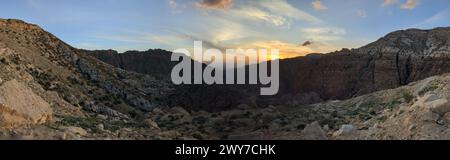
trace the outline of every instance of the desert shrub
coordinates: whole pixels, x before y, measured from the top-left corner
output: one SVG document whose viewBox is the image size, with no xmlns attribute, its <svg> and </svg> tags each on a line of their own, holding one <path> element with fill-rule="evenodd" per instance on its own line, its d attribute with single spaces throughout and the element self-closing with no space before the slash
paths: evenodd
<svg viewBox="0 0 450 160">
<path fill-rule="evenodd" d="M 413 95 L 412 95 L 408 92 L 403 92 L 402 94 L 403 100 L 404 98 L 407 103 L 411 103 L 413 101 L 414 97 Z"/>
<path fill-rule="evenodd" d="M 428 86 L 423 89 L 419 92 L 419 95 L 422 96 L 427 93 L 431 91 L 433 91 L 437 89 L 439 87 L 436 85 L 432 85 Z"/>
</svg>

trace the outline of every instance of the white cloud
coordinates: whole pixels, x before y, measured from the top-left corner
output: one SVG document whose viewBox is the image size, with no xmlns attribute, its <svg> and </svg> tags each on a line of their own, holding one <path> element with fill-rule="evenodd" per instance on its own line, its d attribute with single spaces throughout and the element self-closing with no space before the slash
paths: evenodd
<svg viewBox="0 0 450 160">
<path fill-rule="evenodd" d="M 265 0 L 259 2 L 261 7 L 262 7 L 270 11 L 271 13 L 298 20 L 301 20 L 306 21 L 310 23 L 315 23 L 315 24 L 323 22 L 321 20 L 308 13 L 297 8 L 288 3 L 286 0 Z"/>
<path fill-rule="evenodd" d="M 438 26 L 446 26 L 450 20 L 450 8 L 446 8 L 448 9 L 443 10 L 436 14 L 428 18 L 421 22 L 410 27 L 411 28 L 432 28 Z"/>
<path fill-rule="evenodd" d="M 276 26 L 280 26 L 285 24 L 286 20 L 284 17 L 272 14 L 257 8 L 251 7 L 244 7 L 231 11 L 236 16 L 241 16 L 241 17 L 253 20 L 262 21 L 267 22 Z"/>
<path fill-rule="evenodd" d="M 186 9 L 185 3 L 184 5 L 179 3 L 179 1 L 175 0 L 166 0 L 167 4 L 169 7 L 172 13 L 176 14 L 179 13 L 183 12 L 183 9 Z"/>
<path fill-rule="evenodd" d="M 419 5 L 420 1 L 418 0 L 408 0 L 403 4 L 401 6 L 402 9 L 407 9 L 411 10 L 415 8 Z"/>
<path fill-rule="evenodd" d="M 305 37 L 304 38 L 315 41 L 320 42 L 328 41 L 332 41 L 341 39 L 342 36 L 346 35 L 346 30 L 339 28 L 304 28 L 306 29 L 301 29 L 301 31 Z"/>
<path fill-rule="evenodd" d="M 314 0 L 311 5 L 312 5 L 312 7 L 316 10 L 320 11 L 323 10 L 327 10 L 328 8 L 322 4 L 323 3 L 319 0 Z"/>
<path fill-rule="evenodd" d="M 359 10 L 356 12 L 356 16 L 363 18 L 366 18 L 367 17 L 367 13 L 363 10 Z"/>
<path fill-rule="evenodd" d="M 303 31 L 301 32 L 312 34 L 320 34 L 337 35 L 345 35 L 346 33 L 347 32 L 343 29 L 337 28 L 306 28 L 301 30 Z"/>
<path fill-rule="evenodd" d="M 384 0 L 383 5 L 383 6 L 387 6 L 392 5 L 398 3 L 398 0 Z"/>
<path fill-rule="evenodd" d="M 274 26 L 280 26 L 289 25 L 293 21 L 305 21 L 311 24 L 318 24 L 322 22 L 321 20 L 303 11 L 296 8 L 290 4 L 285 0 L 266 0 L 262 1 L 249 1 L 240 3 L 236 3 L 233 7 L 227 10 L 223 10 L 216 12 L 223 18 L 229 19 L 233 21 L 240 20 L 249 20 L 254 21 L 265 22 Z M 247 23 L 242 21 L 241 23 Z"/>
</svg>

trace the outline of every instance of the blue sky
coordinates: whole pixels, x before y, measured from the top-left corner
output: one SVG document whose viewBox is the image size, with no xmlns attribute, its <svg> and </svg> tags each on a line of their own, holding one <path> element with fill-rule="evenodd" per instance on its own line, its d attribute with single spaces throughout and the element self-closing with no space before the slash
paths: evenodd
<svg viewBox="0 0 450 160">
<path fill-rule="evenodd" d="M 0 17 L 20 19 L 39 25 L 68 43 L 78 48 L 95 49 L 114 49 L 122 52 L 128 50 L 146 50 L 152 48 L 161 48 L 171 50 L 179 48 L 188 48 L 193 46 L 193 40 L 202 40 L 205 47 L 226 48 L 279 48 L 284 57 L 297 56 L 315 52 L 328 52 L 345 48 L 355 48 L 371 42 L 392 31 L 409 28 L 428 28 L 450 26 L 450 1 L 446 0 L 125 0 L 90 0 L 86 1 L 74 0 L 2 0 L 0 7 Z M 301 45 L 307 41 L 313 42 L 308 45 Z"/>
</svg>

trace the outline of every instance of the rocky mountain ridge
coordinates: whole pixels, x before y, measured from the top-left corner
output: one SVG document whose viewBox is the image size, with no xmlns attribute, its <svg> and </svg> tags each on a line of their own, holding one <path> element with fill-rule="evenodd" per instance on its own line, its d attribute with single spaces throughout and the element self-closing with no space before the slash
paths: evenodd
<svg viewBox="0 0 450 160">
<path fill-rule="evenodd" d="M 324 100 L 342 100 L 382 90 L 395 88 L 432 76 L 450 72 L 449 56 L 450 52 L 450 28 L 438 28 L 430 30 L 411 29 L 393 32 L 372 43 L 357 49 L 345 49 L 331 53 L 280 60 L 281 89 L 279 95 L 274 97 L 267 97 L 253 98 L 261 104 L 274 104 L 287 102 L 297 104 L 308 104 L 320 102 Z M 152 74 L 163 68 L 164 73 L 171 71 L 166 69 L 173 65 L 170 61 L 170 52 L 161 50 L 149 50 L 144 52 L 128 52 L 124 54 L 108 51 L 97 51 L 93 56 L 116 67 L 145 74 Z M 229 108 L 241 103 L 253 104 L 255 100 L 238 100 L 231 97 L 223 97 L 213 96 L 215 92 L 238 95 L 240 97 L 258 97 L 257 91 L 244 86 L 229 86 L 213 87 L 199 86 L 195 88 L 189 88 L 189 92 L 192 96 L 185 101 L 195 101 L 196 97 L 202 97 L 212 99 L 224 108 Z M 195 108 L 208 108 L 207 104 L 189 103 Z M 159 63 L 153 63 L 156 59 Z M 242 93 L 243 89 L 247 91 Z"/>
</svg>

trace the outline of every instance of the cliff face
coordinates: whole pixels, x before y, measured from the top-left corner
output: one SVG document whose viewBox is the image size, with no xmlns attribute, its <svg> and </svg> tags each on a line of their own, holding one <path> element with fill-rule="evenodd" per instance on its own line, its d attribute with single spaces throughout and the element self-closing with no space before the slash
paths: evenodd
<svg viewBox="0 0 450 160">
<path fill-rule="evenodd" d="M 348 50 L 344 50 L 324 55 L 319 58 L 309 58 L 305 57 L 282 61 L 281 66 L 281 75 L 286 85 L 285 89 L 291 93 L 315 92 L 325 99 L 344 99 L 381 90 L 395 88 L 419 80 L 432 76 L 450 72 L 450 28 L 439 28 L 432 30 L 417 30 L 413 29 L 409 30 L 393 32 L 373 43 L 358 49 Z"/>
<path fill-rule="evenodd" d="M 393 32 L 374 42 L 358 49 L 345 49 L 332 53 L 288 59 L 280 61 L 281 90 L 278 97 L 272 98 L 273 102 L 289 100 L 296 104 L 314 103 L 321 100 L 338 99 L 345 99 L 381 90 L 394 88 L 435 75 L 445 73 L 450 71 L 449 57 L 450 53 L 450 28 L 438 28 L 431 30 L 423 30 L 413 29 Z M 148 74 L 170 72 L 169 53 L 161 50 L 150 50 L 145 52 L 128 52 L 124 54 L 119 54 L 109 51 L 98 51 L 92 55 L 106 62 L 123 69 Z M 257 96 L 257 91 L 251 91 L 244 94 L 241 92 L 249 88 L 224 86 L 218 87 L 208 87 L 202 86 L 194 89 L 190 88 L 191 97 L 205 97 L 204 92 L 208 93 L 212 90 L 223 90 L 219 93 L 226 92 L 240 96 Z M 227 104 L 235 104 L 237 98 L 217 98 L 216 103 Z"/>
<path fill-rule="evenodd" d="M 149 74 L 153 74 L 170 75 L 171 69 L 176 63 L 170 61 L 171 56 L 171 52 L 159 49 L 150 50 L 141 52 L 137 51 L 129 51 L 120 54 L 116 51 L 112 50 L 84 51 L 95 57 L 100 60 L 117 67 L 120 68 L 140 73 Z"/>
</svg>

